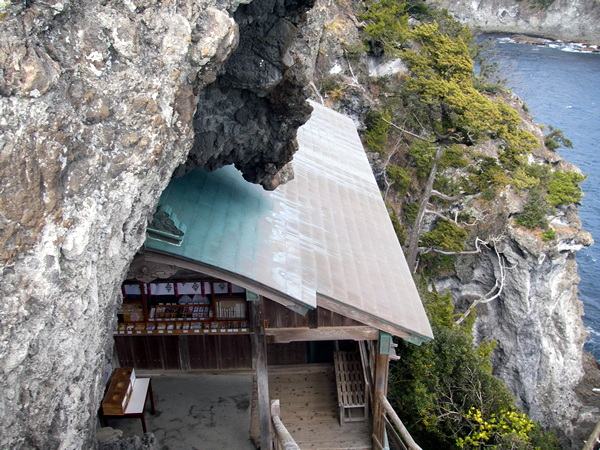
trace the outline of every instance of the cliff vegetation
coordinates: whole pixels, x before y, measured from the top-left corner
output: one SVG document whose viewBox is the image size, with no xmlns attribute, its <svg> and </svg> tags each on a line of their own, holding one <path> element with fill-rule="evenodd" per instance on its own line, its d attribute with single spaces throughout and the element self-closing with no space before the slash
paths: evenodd
<svg viewBox="0 0 600 450">
<path fill-rule="evenodd" d="M 591 422 L 574 425 L 591 410 L 574 392 L 583 375 L 582 350 L 585 334 L 575 288 L 573 252 L 592 241 L 582 229 L 576 213 L 582 195 L 579 183 L 586 178 L 579 170 L 560 158 L 555 150 L 570 143 L 561 132 L 550 127 L 545 134 L 529 117 L 521 100 L 504 87 L 505 81 L 484 44 L 477 43 L 468 27 L 458 22 L 446 11 L 433 9 L 423 2 L 384 0 L 365 3 L 345 1 L 317 3 L 332 9 L 326 17 L 315 65 L 315 80 L 325 103 L 353 117 L 362 130 L 367 151 L 400 242 L 404 245 L 408 261 L 419 280 L 437 340 L 418 348 L 400 344 L 401 363 L 392 366 L 394 400 L 408 426 L 424 448 L 576 448 L 573 438 L 577 426 L 591 432 Z"/>
</svg>

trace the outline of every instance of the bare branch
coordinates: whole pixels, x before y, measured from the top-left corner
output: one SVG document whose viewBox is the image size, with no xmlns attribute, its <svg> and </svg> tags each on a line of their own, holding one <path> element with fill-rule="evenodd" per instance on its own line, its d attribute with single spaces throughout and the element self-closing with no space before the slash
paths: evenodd
<svg viewBox="0 0 600 450">
<path fill-rule="evenodd" d="M 393 183 L 389 181 L 387 173 L 387 168 L 393 156 L 396 154 L 402 140 L 401 137 L 396 143 L 392 151 L 388 155 L 387 160 L 385 161 L 383 173 L 383 177 L 386 187 L 383 198 L 385 203 L 386 199 L 387 201 L 387 196 L 390 188 Z"/>
<path fill-rule="evenodd" d="M 389 121 L 382 117 L 382 121 L 383 120 L 387 123 L 400 131 L 401 131 L 414 137 L 428 143 L 434 144 L 435 142 L 418 135 L 407 130 L 403 128 L 402 128 L 390 121 Z"/>
<path fill-rule="evenodd" d="M 456 322 L 457 324 L 461 324 L 479 304 L 485 304 L 490 302 L 499 297 L 503 291 L 507 268 L 505 265 L 496 245 L 494 245 L 494 249 L 499 262 L 500 276 L 496 281 L 492 289 L 482 296 L 474 301 L 464 314 L 459 317 Z M 500 237 L 493 238 L 495 244 L 496 244 L 500 241 Z M 496 289 L 498 291 L 493 295 L 492 295 Z"/>
<path fill-rule="evenodd" d="M 487 247 L 488 242 L 484 241 L 477 237 L 475 243 L 476 250 L 456 252 L 424 247 L 419 247 L 419 253 L 422 254 L 430 253 L 431 252 L 443 255 L 459 255 L 476 254 L 481 253 L 481 249 L 479 245 L 481 244 Z M 442 216 L 438 213 L 435 213 L 446 219 L 446 217 Z M 426 211 L 433 213 L 433 211 Z"/>
<path fill-rule="evenodd" d="M 458 200 L 466 196 L 467 195 L 463 193 L 453 196 L 449 196 L 438 191 L 434 189 L 431 194 L 431 195 L 441 199 L 441 200 L 453 202 Z"/>
<path fill-rule="evenodd" d="M 441 219 L 448 220 L 452 220 L 447 218 L 447 217 L 440 213 L 434 210 L 429 210 L 429 209 L 425 211 L 425 214 L 432 214 L 437 216 L 441 218 Z M 456 223 L 455 220 L 454 222 Z"/>
</svg>

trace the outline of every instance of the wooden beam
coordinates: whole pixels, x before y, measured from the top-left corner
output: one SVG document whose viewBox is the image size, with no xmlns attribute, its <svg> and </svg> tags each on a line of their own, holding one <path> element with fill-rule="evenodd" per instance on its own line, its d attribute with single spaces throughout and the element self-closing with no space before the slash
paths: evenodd
<svg viewBox="0 0 600 450">
<path fill-rule="evenodd" d="M 178 345 L 179 359 L 179 364 L 180 370 L 185 371 L 191 370 L 189 343 L 188 336 L 184 335 L 179 335 L 177 338 Z"/>
<path fill-rule="evenodd" d="M 318 316 L 317 309 L 313 309 L 308 311 L 306 316 L 307 320 L 307 323 L 309 328 L 318 328 Z"/>
<path fill-rule="evenodd" d="M 321 307 L 337 313 L 388 333 L 401 338 L 410 338 L 412 335 L 408 332 L 394 326 L 367 313 L 360 311 L 318 294 L 317 299 L 317 304 Z"/>
<path fill-rule="evenodd" d="M 584 448 L 583 446 L 583 450 L 593 450 L 598 442 L 600 442 L 598 438 L 600 435 L 600 420 L 599 420 L 587 441 L 586 442 Z"/>
<path fill-rule="evenodd" d="M 270 409 L 270 404 L 268 378 L 267 355 L 264 324 L 264 300 L 261 295 L 258 302 L 249 302 L 252 325 L 253 330 L 252 337 L 252 344 L 253 366 L 256 371 L 259 414 L 260 442 L 261 450 L 272 450 L 272 444 L 271 418 Z"/>
<path fill-rule="evenodd" d="M 300 448 L 295 441 L 285 426 L 282 422 L 280 418 L 280 401 L 277 399 L 271 401 L 271 413 L 276 436 L 278 444 L 277 447 L 282 450 L 300 450 Z"/>
<path fill-rule="evenodd" d="M 269 328 L 265 330 L 265 334 L 269 337 L 269 343 L 287 343 L 299 341 L 314 341 L 337 340 L 353 340 L 358 341 L 373 340 L 377 340 L 379 336 L 379 330 L 366 326 L 339 326 L 335 327 L 305 328 Z"/>
</svg>

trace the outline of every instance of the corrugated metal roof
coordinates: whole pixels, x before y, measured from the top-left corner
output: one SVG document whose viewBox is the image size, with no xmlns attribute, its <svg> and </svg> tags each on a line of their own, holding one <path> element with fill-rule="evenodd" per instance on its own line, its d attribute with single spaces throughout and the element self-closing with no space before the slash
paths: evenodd
<svg viewBox="0 0 600 450">
<path fill-rule="evenodd" d="M 299 151 L 294 156 L 295 179 L 271 192 L 245 181 L 234 167 L 228 166 L 211 173 L 197 170 L 171 182 L 159 200 L 159 205 L 168 205 L 187 229 L 180 247 L 157 240 L 147 239 L 147 247 L 191 260 L 246 278 L 277 292 L 299 304 L 313 308 L 318 304 L 393 334 L 417 341 L 433 337 L 427 318 L 353 122 L 348 117 L 315 103 L 311 119 L 298 130 Z"/>
</svg>

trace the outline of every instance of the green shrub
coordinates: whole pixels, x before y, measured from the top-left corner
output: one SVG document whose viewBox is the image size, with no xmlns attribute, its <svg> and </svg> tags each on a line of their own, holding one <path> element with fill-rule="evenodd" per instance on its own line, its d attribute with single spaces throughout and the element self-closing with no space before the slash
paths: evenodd
<svg viewBox="0 0 600 450">
<path fill-rule="evenodd" d="M 544 242 L 548 242 L 556 238 L 556 234 L 554 229 L 553 228 L 549 228 L 544 232 L 542 234 L 542 239 Z"/>
<path fill-rule="evenodd" d="M 508 178 L 506 174 L 506 170 L 498 164 L 497 160 L 494 158 L 483 156 L 479 161 L 478 166 L 471 167 L 469 170 L 472 174 L 469 178 L 469 180 L 478 192 L 482 192 L 485 199 L 489 199 L 493 198 L 499 190 L 503 189 L 508 183 Z"/>
<path fill-rule="evenodd" d="M 388 134 L 391 118 L 387 111 L 380 112 L 378 111 L 371 111 L 366 119 L 367 129 L 365 136 L 365 141 L 368 151 L 375 152 L 385 155 L 386 153 L 386 148 L 388 141 Z"/>
<path fill-rule="evenodd" d="M 407 153 L 411 160 L 411 165 L 417 168 L 416 173 L 417 177 L 422 180 L 427 178 L 433 166 L 433 161 L 436 151 L 436 147 L 428 142 L 417 140 L 409 147 Z"/>
<path fill-rule="evenodd" d="M 404 1 L 398 0 L 382 0 L 378 1 L 366 1 L 367 10 L 360 16 L 361 20 L 366 21 L 367 25 L 363 29 L 368 39 L 382 46 L 387 51 L 393 54 L 397 53 L 400 49 L 403 43 L 407 41 L 409 35 L 408 14 L 406 14 Z"/>
<path fill-rule="evenodd" d="M 419 204 L 416 202 L 412 202 L 414 203 L 403 204 L 402 207 L 403 212 L 407 223 L 412 224 L 416 219 L 418 212 L 419 208 Z"/>
<path fill-rule="evenodd" d="M 515 219 L 515 223 L 530 229 L 540 228 L 546 230 L 548 227 L 548 223 L 545 215 L 548 213 L 548 206 L 544 198 L 544 192 L 540 189 L 531 189 L 528 200 L 524 207 L 523 212 Z"/>
<path fill-rule="evenodd" d="M 544 141 L 547 148 L 552 151 L 556 151 L 560 147 L 573 148 L 573 144 L 572 141 L 565 137 L 563 131 L 559 129 L 556 129 L 551 126 L 549 126 L 550 133 L 544 136 Z"/>
<path fill-rule="evenodd" d="M 526 190 L 533 188 L 540 184 L 540 179 L 534 176 L 530 176 L 527 171 L 525 167 L 519 167 L 516 171 L 511 174 L 510 182 L 515 190 L 521 194 Z"/>
<path fill-rule="evenodd" d="M 439 162 L 440 169 L 453 168 L 464 168 L 469 165 L 469 161 L 465 155 L 465 151 L 462 146 L 458 145 L 452 145 L 445 148 L 442 157 Z"/>
<path fill-rule="evenodd" d="M 406 241 L 406 231 L 404 227 L 400 222 L 396 214 L 393 211 L 389 213 L 392 224 L 397 237 L 401 245 L 404 246 Z"/>
<path fill-rule="evenodd" d="M 404 168 L 395 165 L 389 164 L 386 170 L 390 181 L 392 181 L 393 185 L 399 192 L 401 196 L 406 196 L 411 182 L 411 178 Z"/>
<path fill-rule="evenodd" d="M 325 96 L 329 94 L 329 92 L 336 90 L 340 90 L 341 86 L 339 82 L 339 77 L 337 76 L 329 76 L 324 79 L 324 80 L 321 87 L 320 92 L 322 96 Z"/>
<path fill-rule="evenodd" d="M 547 189 L 548 193 L 546 199 L 549 204 L 554 207 L 571 203 L 580 203 L 582 196 L 582 192 L 579 183 L 583 181 L 588 177 L 574 172 L 563 172 L 559 170 L 552 173 L 551 180 Z"/>
<path fill-rule="evenodd" d="M 463 250 L 465 242 L 468 236 L 466 231 L 449 220 L 439 220 L 432 231 L 423 233 L 421 237 L 421 242 L 422 246 L 436 248 L 448 251 L 459 252 Z"/>
<path fill-rule="evenodd" d="M 434 188 L 438 191 L 447 195 L 452 196 L 459 194 L 461 191 L 461 187 L 459 183 L 453 178 L 438 174 L 435 180 L 434 184 Z"/>
<path fill-rule="evenodd" d="M 514 399 L 502 382 L 492 374 L 489 358 L 495 343 L 484 342 L 478 346 L 473 346 L 473 338 L 468 329 L 454 324 L 453 306 L 449 292 L 444 294 L 428 290 L 426 281 L 422 278 L 417 285 L 435 335 L 435 340 L 425 343 L 418 347 L 402 341 L 398 342 L 397 352 L 401 360 L 390 364 L 389 391 L 388 398 L 411 434 L 424 450 L 453 449 L 509 448 L 555 450 L 559 448 L 555 437 L 550 433 L 545 433 L 516 407 Z"/>
<path fill-rule="evenodd" d="M 349 59 L 358 59 L 362 56 L 366 54 L 367 48 L 363 42 L 359 42 L 352 45 L 344 43 L 342 47 Z"/>
</svg>

